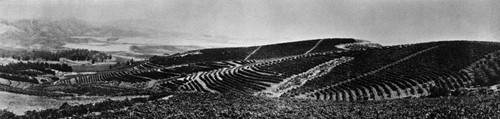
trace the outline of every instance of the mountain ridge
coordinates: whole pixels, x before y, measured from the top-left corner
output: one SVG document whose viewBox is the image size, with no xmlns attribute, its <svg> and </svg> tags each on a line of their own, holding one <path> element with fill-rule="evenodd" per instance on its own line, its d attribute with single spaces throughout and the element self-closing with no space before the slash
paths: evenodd
<svg viewBox="0 0 500 119">
<path fill-rule="evenodd" d="M 9 29 L 3 28 L 2 39 L 12 45 L 19 45 L 16 47 L 30 47 L 38 45 L 53 47 L 59 47 L 66 43 L 69 38 L 76 36 L 97 36 L 118 37 L 141 36 L 147 36 L 151 34 L 136 31 L 132 30 L 125 30 L 113 27 L 107 26 L 99 26 L 91 24 L 85 21 L 74 18 L 69 18 L 67 19 L 54 20 L 32 19 L 27 19 L 12 21 L 3 21 L 1 26 L 6 26 L 11 27 L 16 29 Z"/>
</svg>

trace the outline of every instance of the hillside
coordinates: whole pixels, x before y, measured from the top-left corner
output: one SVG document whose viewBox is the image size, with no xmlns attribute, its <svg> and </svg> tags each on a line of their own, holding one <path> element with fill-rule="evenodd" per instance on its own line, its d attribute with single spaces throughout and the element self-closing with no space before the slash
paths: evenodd
<svg viewBox="0 0 500 119">
<path fill-rule="evenodd" d="M 0 89 L 6 91 L 34 95 L 55 97 L 68 96 L 106 96 L 151 95 L 153 98 L 143 99 L 105 102 L 99 106 L 85 105 L 107 113 L 116 113 L 142 114 L 142 107 L 135 107 L 139 104 L 149 108 L 157 116 L 165 116 L 162 111 L 172 111 L 159 108 L 171 102 L 157 101 L 158 95 L 174 95 L 173 101 L 185 100 L 191 104 L 188 99 L 197 102 L 192 95 L 205 96 L 207 100 L 233 100 L 234 104 L 253 103 L 260 103 L 259 100 L 272 100 L 270 103 L 252 108 L 247 108 L 242 112 L 216 112 L 220 114 L 226 114 L 233 115 L 251 112 L 257 108 L 268 108 L 290 102 L 303 102 L 291 105 L 295 107 L 303 107 L 307 105 L 318 105 L 330 109 L 329 105 L 344 105 L 346 101 L 353 105 L 370 104 L 375 109 L 387 110 L 386 105 L 401 105 L 407 100 L 418 106 L 429 106 L 424 101 L 430 101 L 434 104 L 442 103 L 441 108 L 452 108 L 460 113 L 461 117 L 482 117 L 471 113 L 461 114 L 465 110 L 472 110 L 463 106 L 477 104 L 488 106 L 474 107 L 482 112 L 496 110 L 490 103 L 480 102 L 458 103 L 462 106 L 451 106 L 456 103 L 445 102 L 450 98 L 457 101 L 487 101 L 497 105 L 492 99 L 498 96 L 498 86 L 500 86 L 500 43 L 494 42 L 462 41 L 445 41 L 387 46 L 383 46 L 363 40 L 344 38 L 328 38 L 257 46 L 203 49 L 174 54 L 166 56 L 154 56 L 148 60 L 136 62 L 128 61 L 116 68 L 88 73 L 82 73 L 71 75 L 57 75 L 59 71 L 71 72 L 66 65 L 49 65 L 44 63 L 16 64 L 5 66 L 0 74 Z M 441 112 L 436 108 L 431 108 L 427 111 L 420 112 L 413 108 L 404 107 L 397 110 L 407 110 L 397 114 L 373 112 L 357 114 L 373 117 L 426 117 L 430 115 L 449 117 L 456 114 L 452 112 Z M 253 117 L 272 117 L 277 109 L 270 109 L 263 112 L 254 112 L 268 116 L 257 116 L 252 113 Z M 353 110 L 335 108 L 343 113 L 334 117 L 357 117 L 347 114 Z M 238 95 L 256 100 L 256 102 L 235 99 L 234 95 Z M 41 112 L 30 112 L 30 115 L 47 114 L 58 110 L 46 110 Z M 152 50 L 158 50 L 140 47 L 133 47 L 135 51 Z M 175 113 L 191 112 L 189 108 L 184 108 Z M 158 46 L 157 48 L 175 50 L 167 46 Z M 79 116 L 93 116 L 89 112 L 85 112 Z M 129 111 L 118 110 L 125 107 L 135 111 Z M 152 107 L 151 103 L 158 103 L 160 107 Z M 476 100 L 477 96 L 486 98 L 484 100 Z M 83 108 L 79 106 L 74 106 L 75 111 Z M 216 109 L 230 108 L 222 105 Z M 190 116 L 200 116 L 204 111 Z M 356 109 L 365 110 L 369 108 L 356 107 Z M 42 78 L 52 74 L 50 79 Z M 285 111 L 296 111 L 296 109 L 289 109 Z M 308 102 L 316 99 L 319 102 Z M 106 114 L 97 116 L 111 116 Z M 469 94 L 479 92 L 481 94 Z M 327 111 L 323 113 L 333 113 Z M 210 104 L 219 104 L 215 102 Z"/>
<path fill-rule="evenodd" d="M 260 46 L 227 48 L 206 49 L 190 51 L 185 53 L 181 53 L 168 56 L 153 57 L 148 61 L 144 63 L 125 71 L 105 72 L 91 76 L 89 77 L 97 77 L 84 81 L 88 83 L 96 81 L 106 81 L 115 80 L 129 82 L 138 82 L 154 80 L 159 78 L 166 79 L 203 71 L 207 71 L 244 65 L 245 64 L 260 62 L 269 59 L 280 60 L 280 57 L 287 56 L 294 57 L 305 54 L 309 55 L 312 54 L 318 54 L 318 52 L 326 51 L 331 52 L 342 51 L 345 49 L 336 48 L 336 45 L 351 43 L 358 43 L 358 41 L 354 39 L 320 39 L 316 40 L 312 40 L 281 44 L 276 44 Z M 55 83 L 68 82 L 79 82 L 80 77 L 75 77 L 77 78 L 58 81 Z M 289 48 L 294 47 L 298 50 L 291 53 L 287 52 Z M 307 46 L 301 44 L 311 44 Z"/>
<path fill-rule="evenodd" d="M 204 49 L 191 51 L 185 53 L 175 54 L 171 56 L 164 57 L 160 57 L 152 58 L 151 61 L 152 63 L 164 65 L 175 65 L 187 63 L 206 62 L 217 61 L 240 60 L 256 60 L 278 58 L 289 56 L 299 55 L 319 52 L 340 51 L 345 50 L 335 46 L 344 44 L 359 43 L 362 41 L 346 38 L 334 38 L 332 39 L 321 39 L 301 41 L 286 43 L 275 44 L 258 46 L 245 47 L 223 48 Z"/>
<path fill-rule="evenodd" d="M 449 42 L 439 42 L 387 47 L 371 50 L 349 52 L 338 54 L 347 57 L 354 57 L 351 61 L 338 65 L 323 76 L 311 79 L 300 87 L 288 92 L 283 96 L 290 97 L 316 99 L 339 100 L 375 100 L 427 96 L 435 94 L 433 90 L 438 89 L 453 90 L 494 85 L 499 84 L 498 75 L 500 74 L 498 65 L 500 48 L 498 43 L 455 41 Z"/>
<path fill-rule="evenodd" d="M 126 70 L 99 73 L 94 75 L 61 80 L 55 83 L 66 83 L 72 84 L 113 81 L 143 84 L 154 80 L 154 85 L 140 86 L 147 89 L 157 89 L 187 92 L 236 93 L 275 97 L 286 97 L 329 100 L 377 100 L 440 95 L 436 90 L 442 90 L 453 91 L 459 89 L 489 86 L 499 84 L 498 76 L 500 72 L 498 65 L 500 44 L 491 42 L 448 41 L 378 47 L 371 45 L 359 45 L 367 43 L 352 39 L 321 39 L 296 42 L 248 47 L 226 48 L 196 50 L 184 53 L 161 57 L 154 57 L 149 61 Z"/>
</svg>

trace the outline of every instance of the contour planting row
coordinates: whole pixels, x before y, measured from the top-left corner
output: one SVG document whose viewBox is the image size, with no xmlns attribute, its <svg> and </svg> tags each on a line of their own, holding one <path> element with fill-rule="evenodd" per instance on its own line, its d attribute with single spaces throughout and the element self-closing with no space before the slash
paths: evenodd
<svg viewBox="0 0 500 119">
<path fill-rule="evenodd" d="M 144 62 L 146 63 L 142 63 L 138 65 L 133 68 L 130 69 L 133 70 L 144 70 L 156 68 L 160 68 L 164 66 L 159 65 L 149 62 Z"/>
<path fill-rule="evenodd" d="M 130 70 L 111 72 L 95 74 L 80 76 L 65 80 L 57 81 L 56 83 L 72 84 L 93 83 L 93 82 L 110 81 L 130 82 L 132 83 L 148 81 L 150 80 L 167 79 L 179 76 L 185 74 L 194 72 L 207 70 L 211 70 L 223 67 L 229 67 L 240 66 L 247 63 L 256 62 L 249 59 L 249 61 L 227 61 L 221 62 L 201 63 L 197 63 L 180 66 L 168 67 L 153 64 L 147 62 L 130 69 Z"/>
<path fill-rule="evenodd" d="M 473 81 L 468 82 L 475 86 L 488 86 L 495 85 L 500 83 L 500 51 L 498 51 L 488 55 L 484 58 L 475 62 L 471 65 L 464 69 L 462 71 L 466 73 Z"/>
<path fill-rule="evenodd" d="M 288 77 L 294 75 L 305 72 L 310 69 L 321 64 L 329 61 L 333 59 L 340 58 L 341 56 L 336 52 L 323 52 L 319 53 L 312 53 L 292 56 L 275 59 L 267 60 L 262 60 L 262 61 L 255 64 L 249 66 L 253 67 L 257 67 L 270 71 L 279 72 L 279 73 Z"/>
<path fill-rule="evenodd" d="M 498 53 L 493 51 L 500 49 L 497 45 L 490 45 L 460 42 L 449 42 L 449 43 L 411 55 L 389 65 L 380 68 L 357 77 L 337 82 L 304 94 L 295 96 L 301 98 L 326 99 L 331 100 L 371 100 L 388 99 L 410 97 L 418 97 L 431 95 L 432 88 L 441 88 L 449 90 L 453 90 L 480 85 L 491 85 L 495 82 L 498 83 L 498 76 L 500 72 Z M 483 82 L 477 80 L 484 80 Z"/>
<path fill-rule="evenodd" d="M 310 54 L 294 56 L 277 59 L 262 61 L 252 64 L 229 68 L 224 68 L 208 71 L 195 73 L 179 79 L 177 80 L 185 81 L 179 89 L 185 91 L 214 92 L 219 92 L 223 93 L 232 92 L 249 94 L 250 93 L 264 90 L 272 85 L 280 83 L 284 79 L 294 74 L 304 72 L 320 64 L 339 57 L 331 53 L 318 53 L 314 54 Z"/>
<path fill-rule="evenodd" d="M 388 73 L 383 73 L 389 68 L 395 65 L 400 65 L 401 62 L 403 62 L 407 61 L 407 59 L 415 57 L 420 54 L 436 48 L 436 46 L 435 46 L 410 55 L 399 60 L 384 66 L 361 75 L 357 75 L 356 77 L 334 83 L 326 87 L 320 87 L 323 89 L 329 89 L 326 91 L 320 91 L 320 93 L 325 92 L 331 91 L 331 90 L 335 91 L 339 91 L 343 93 L 347 93 L 348 94 L 353 93 L 353 95 L 335 95 L 338 96 L 345 96 L 343 97 L 338 97 L 339 99 L 337 100 L 352 100 L 357 99 L 354 95 L 354 94 L 358 96 L 358 99 L 362 99 L 368 98 L 375 99 L 380 99 L 381 96 L 377 95 L 375 95 L 369 96 L 370 93 L 362 93 L 359 91 L 366 91 L 370 89 L 366 89 L 367 87 L 373 90 L 373 86 L 368 86 L 368 84 L 375 84 L 374 80 L 375 81 L 382 80 L 385 78 L 391 79 L 392 77 L 390 76 L 395 75 L 395 74 Z M 381 97 L 388 98 L 387 95 L 397 93 L 399 92 L 392 92 L 390 91 L 397 90 L 401 91 L 401 89 L 393 87 L 392 85 L 392 90 L 387 90 L 389 89 L 384 90 L 382 89 L 385 93 L 380 93 L 380 90 L 378 90 L 378 94 L 386 94 Z M 320 95 L 316 97 L 322 99 L 332 99 L 332 97 L 322 96 L 324 95 Z M 351 88 L 348 87 L 356 88 L 357 87 L 365 88 L 364 89 L 350 90 Z M 371 75 L 379 75 L 382 77 L 375 77 L 375 79 L 369 79 L 374 77 Z M 341 87 L 337 89 L 331 88 L 337 86 L 341 86 Z M 364 85 L 353 85 L 350 83 L 362 84 Z M 400 76 L 404 76 L 404 75 L 400 73 L 395 73 Z M 366 81 L 361 83 L 357 82 L 352 82 L 355 81 Z M 374 86 L 377 87 L 389 87 L 387 86 Z M 373 93 L 377 94 L 377 90 Z M 346 84 L 348 88 L 344 88 L 346 87 Z M 348 90 L 343 90 L 345 89 L 350 89 Z M 368 58 L 366 59 L 370 59 L 372 58 Z M 355 65 L 357 64 L 352 64 Z M 404 73 L 406 72 L 401 72 Z M 396 96 L 391 96 L 394 97 Z"/>
<path fill-rule="evenodd" d="M 13 74 L 4 73 L 0 73 L 0 78 L 6 79 L 8 80 L 22 82 L 26 82 L 35 84 L 39 84 L 39 81 L 35 78 L 28 76 Z"/>
<path fill-rule="evenodd" d="M 279 44 L 267 45 L 262 46 L 251 56 L 247 59 L 264 59 L 275 58 L 291 56 L 312 53 L 330 52 L 339 51 L 343 51 L 343 49 L 340 49 L 335 46 L 338 46 L 336 45 L 359 42 L 354 39 L 347 38 L 341 39 L 343 38 L 332 38 L 328 39 L 323 39 L 311 40 L 295 42 L 283 43 Z"/>
<path fill-rule="evenodd" d="M 314 49 L 310 49 L 312 50 L 308 53 L 318 53 L 322 52 L 337 51 L 341 51 L 344 49 L 340 49 L 336 46 L 342 44 L 354 43 L 359 42 L 354 39 L 350 38 L 332 38 L 330 39 L 322 39 L 321 43 L 317 45 Z"/>
<path fill-rule="evenodd" d="M 176 73 L 183 74 L 187 74 L 202 71 L 208 71 L 220 68 L 231 67 L 240 66 L 256 62 L 257 61 L 251 60 L 239 60 L 235 61 L 227 61 L 209 62 L 205 62 L 186 64 L 178 66 L 165 67 L 160 69 L 161 71 L 166 72 Z"/>
<path fill-rule="evenodd" d="M 333 84 L 337 83 L 344 80 L 351 79 L 356 77 L 367 73 L 381 68 L 409 56 L 411 56 L 421 51 L 437 46 L 439 44 L 433 43 L 425 44 L 419 46 L 396 46 L 370 49 L 366 50 L 353 51 L 343 52 L 337 54 L 341 56 L 354 57 L 354 60 L 349 61 L 348 63 L 344 63 L 338 66 L 332 70 L 327 74 L 325 76 L 316 78 L 317 79 L 307 81 L 304 85 L 299 88 L 293 89 L 290 93 L 292 97 L 297 94 L 301 94 L 307 92 Z"/>
<path fill-rule="evenodd" d="M 273 72 L 257 69 L 254 67 L 239 67 L 237 68 L 226 68 L 214 70 L 206 72 L 200 72 L 195 75 L 191 75 L 187 77 L 183 80 L 195 79 L 188 82 L 181 86 L 180 85 L 180 90 L 185 91 L 210 92 L 217 92 L 224 93 L 231 92 L 244 93 L 248 93 L 254 91 L 260 91 L 271 85 L 268 83 L 276 83 L 280 82 L 282 77 L 278 74 L 274 74 Z"/>
<path fill-rule="evenodd" d="M 205 61 L 194 63 L 192 63 L 177 65 L 170 66 L 166 65 L 156 64 L 152 62 L 146 62 L 139 65 L 133 68 L 132 70 L 138 70 L 157 69 L 170 69 L 174 71 L 176 71 L 180 73 L 184 72 L 183 68 L 190 68 L 194 70 L 204 70 L 202 69 L 195 69 L 198 68 L 209 68 L 211 69 L 216 68 L 229 67 L 240 66 L 246 64 L 253 63 L 256 61 L 252 60 L 232 60 L 228 61 L 219 61 L 209 62 Z M 188 72 L 190 71 L 185 71 Z"/>
<path fill-rule="evenodd" d="M 339 51 L 344 50 L 335 47 L 336 45 L 348 43 L 352 43 L 359 42 L 354 39 L 317 39 L 315 40 L 311 40 L 294 42 L 275 44 L 259 46 L 247 47 L 223 48 L 206 49 L 191 51 L 184 53 L 177 54 L 169 56 L 161 57 L 155 57 L 151 58 L 151 62 L 155 64 L 163 65 L 167 66 L 192 63 L 205 62 L 227 61 L 232 60 L 254 60 L 259 59 L 257 60 L 276 58 L 298 55 L 310 53 L 326 52 L 335 51 Z"/>
<path fill-rule="evenodd" d="M 142 82 L 152 80 L 149 78 L 139 76 L 135 76 L 135 75 L 147 72 L 152 72 L 149 70 L 138 70 L 136 71 L 123 71 L 115 72 L 103 73 L 87 75 L 79 76 L 68 79 L 60 80 L 56 81 L 55 84 L 79 84 L 90 83 L 106 81 L 113 81 L 132 82 Z"/>
<path fill-rule="evenodd" d="M 280 83 L 281 84 L 275 86 L 275 88 L 271 88 L 270 90 L 263 92 L 262 91 L 263 95 L 269 95 L 264 93 L 268 93 L 272 94 L 269 96 L 280 97 L 290 97 L 290 95 L 297 95 L 292 93 L 297 93 L 297 91 L 289 91 L 291 90 L 295 90 L 303 85 L 308 81 L 311 80 L 321 77 L 328 73 L 337 66 L 344 63 L 348 62 L 354 59 L 355 58 L 349 57 L 340 57 L 342 58 L 337 58 L 321 64 L 315 67 L 308 70 L 308 71 L 291 76 L 284 80 L 284 82 Z"/>
<path fill-rule="evenodd" d="M 227 48 L 223 48 L 205 49 L 193 51 L 191 51 L 184 53 L 169 56 L 161 57 L 155 57 L 151 58 L 151 62 L 155 64 L 167 66 L 183 64 L 195 63 L 202 62 L 215 62 L 219 61 L 238 60 L 242 60 L 258 47 L 259 46 L 256 46 L 252 47 L 247 47 Z"/>
<path fill-rule="evenodd" d="M 305 53 L 314 47 L 317 43 L 321 41 L 322 40 L 310 40 L 306 41 L 292 42 L 279 44 L 267 45 L 261 46 L 258 51 L 257 51 L 251 56 L 247 59 L 264 59 L 275 58 L 291 56 L 303 54 Z"/>
<path fill-rule="evenodd" d="M 0 84 L 6 85 L 12 87 L 25 89 L 36 84 L 29 82 L 18 81 L 10 80 L 2 78 L 0 78 Z"/>
<path fill-rule="evenodd" d="M 474 80 L 490 80 L 489 83 L 495 82 L 498 83 L 498 76 L 500 68 L 498 63 L 499 59 L 495 59 L 498 61 L 491 61 L 486 64 L 480 63 L 479 67 L 471 69 L 475 71 L 468 70 L 452 71 L 440 69 L 434 69 L 430 68 L 426 70 L 418 70 L 405 68 L 395 69 L 390 72 L 382 72 L 375 75 L 354 81 L 341 85 L 323 90 L 307 96 L 309 98 L 339 100 L 371 100 L 388 99 L 408 97 L 418 97 L 431 95 L 432 88 L 440 88 L 452 90 L 469 87 L 473 87 L 475 84 L 480 85 L 486 85 Z M 494 62 L 497 62 L 493 65 L 490 65 Z M 472 75 L 468 74 L 472 72 Z"/>
</svg>

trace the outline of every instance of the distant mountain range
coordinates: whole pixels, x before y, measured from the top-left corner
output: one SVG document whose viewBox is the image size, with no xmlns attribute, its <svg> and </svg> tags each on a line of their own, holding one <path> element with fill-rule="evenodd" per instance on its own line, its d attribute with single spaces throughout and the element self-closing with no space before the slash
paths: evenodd
<svg viewBox="0 0 500 119">
<path fill-rule="evenodd" d="M 225 47 L 238 45 L 235 39 L 223 36 L 217 36 L 202 34 L 197 34 L 169 31 L 158 25 L 160 23 L 152 23 L 148 20 L 120 20 L 112 22 L 100 23 L 96 24 L 73 18 L 54 20 L 32 19 L 26 19 L 14 21 L 0 21 L 0 40 L 2 43 L 0 47 L 8 48 L 31 49 L 48 49 L 48 50 L 64 48 L 90 48 L 90 50 L 98 50 L 103 48 L 93 49 L 96 44 L 100 44 L 104 48 L 110 45 L 114 46 L 119 45 L 123 46 L 120 51 L 124 53 L 130 53 L 144 55 L 172 54 L 184 52 L 191 50 L 209 47 Z M 73 44 L 72 46 L 66 47 L 67 44 Z"/>
<path fill-rule="evenodd" d="M 7 42 L 4 46 L 14 47 L 27 48 L 56 47 L 60 46 L 64 44 L 68 38 L 76 36 L 103 37 L 128 37 L 149 36 L 149 33 L 132 30 L 122 29 L 111 26 L 100 26 L 94 25 L 84 21 L 73 18 L 57 20 L 47 20 L 29 19 L 13 21 L 4 21 L 0 22 L 0 37 L 2 41 Z"/>
</svg>

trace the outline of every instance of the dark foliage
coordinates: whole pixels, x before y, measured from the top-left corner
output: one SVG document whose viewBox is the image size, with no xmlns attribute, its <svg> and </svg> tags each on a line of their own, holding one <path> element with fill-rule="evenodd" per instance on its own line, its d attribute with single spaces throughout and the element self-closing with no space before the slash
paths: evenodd
<svg viewBox="0 0 500 119">
<path fill-rule="evenodd" d="M 306 41 L 301 41 L 295 42 L 283 43 L 271 45 L 267 45 L 261 46 L 261 48 L 252 55 L 249 59 L 265 59 L 281 57 L 296 55 L 304 54 L 305 53 L 309 50 L 314 47 L 317 42 L 319 42 L 319 40 L 310 40 Z"/>
<path fill-rule="evenodd" d="M 328 38 L 330 39 L 325 39 L 314 49 L 309 53 L 313 53 L 325 52 L 334 51 L 341 51 L 344 49 L 340 49 L 335 46 L 341 44 L 343 44 L 359 42 L 354 39 L 350 38 Z"/>
<path fill-rule="evenodd" d="M 259 46 L 247 47 L 225 48 L 206 49 L 191 51 L 184 53 L 176 54 L 168 56 L 157 56 L 150 59 L 152 63 L 169 66 L 171 65 L 192 63 L 205 62 L 225 61 L 232 60 L 242 60 L 246 58 L 251 54 L 252 54 L 247 60 L 277 58 L 296 55 L 300 55 L 305 53 L 309 50 L 314 49 L 309 53 L 328 52 L 335 51 L 339 51 L 344 50 L 335 47 L 336 45 L 348 43 L 353 43 L 357 41 L 353 39 L 337 39 L 333 38 L 331 39 L 323 39 L 321 43 L 315 48 L 314 47 L 321 39 L 294 42 L 275 44 Z M 256 51 L 254 54 L 251 53 Z"/>
<path fill-rule="evenodd" d="M 66 72 L 70 72 L 73 70 L 72 69 L 69 65 L 65 64 L 53 64 L 42 62 L 28 62 L 26 63 L 21 62 L 17 63 L 12 63 L 2 66 L 0 66 L 0 72 L 14 74 L 23 75 L 34 76 L 46 74 L 50 74 L 54 75 L 56 73 L 50 69 L 52 69 L 61 71 Z"/>
<path fill-rule="evenodd" d="M 185 64 L 189 63 L 208 62 L 216 61 L 237 60 L 242 60 L 248 55 L 255 49 L 258 47 L 240 47 L 238 48 L 224 48 L 208 49 L 191 51 L 184 53 L 180 54 L 176 54 L 168 56 L 160 57 L 162 56 L 154 57 L 150 59 L 152 63 L 156 64 L 165 65 L 170 66 L 168 65 Z"/>
<path fill-rule="evenodd" d="M 102 52 L 92 50 L 84 49 L 73 49 L 69 50 L 60 50 L 56 51 L 40 50 L 34 50 L 30 51 L 24 50 L 5 50 L 1 51 L 0 55 L 3 57 L 10 57 L 19 60 L 41 60 L 54 61 L 58 61 L 61 59 L 59 58 L 64 58 L 72 60 L 87 61 L 100 61 L 98 62 L 111 58 L 110 56 Z"/>
<path fill-rule="evenodd" d="M 2 78 L 10 80 L 17 81 L 28 82 L 37 84 L 40 83 L 38 80 L 32 77 L 22 75 L 10 74 L 0 73 L 0 78 Z"/>
<path fill-rule="evenodd" d="M 130 88 L 114 86 L 110 86 L 99 84 L 94 84 L 80 84 L 66 85 L 68 84 L 58 85 L 54 86 L 49 89 L 40 89 L 49 92 L 62 92 L 70 94 L 84 95 L 89 96 L 116 96 L 137 95 L 147 95 L 154 94 L 154 91 L 144 90 L 145 89 Z"/>
<path fill-rule="evenodd" d="M 3 119 L 9 119 L 14 118 L 17 116 L 15 114 L 9 111 L 4 109 L 5 110 L 0 110 L 0 118 Z"/>
<path fill-rule="evenodd" d="M 63 117 L 84 118 L 496 118 L 500 117 L 500 105 L 498 93 L 487 95 L 477 95 L 453 97 L 427 98 L 414 98 L 379 101 L 356 101 L 352 102 L 336 101 L 324 101 L 289 99 L 265 98 L 246 95 L 230 94 L 187 93 L 176 93 L 174 94 L 160 95 L 155 98 L 138 98 L 130 100 L 117 101 L 109 100 L 94 105 L 90 104 L 84 105 L 68 106 L 64 108 L 39 111 L 29 111 L 23 116 L 17 116 L 17 118 L 59 118 Z M 159 98 L 170 95 L 168 100 L 157 100 Z"/>
<path fill-rule="evenodd" d="M 453 90 L 466 87 L 478 85 L 489 85 L 486 83 L 477 82 L 474 84 L 466 84 L 462 82 L 453 82 L 453 80 L 469 80 L 467 74 L 458 71 L 470 65 L 474 62 L 482 58 L 487 54 L 500 50 L 499 44 L 491 44 L 478 42 L 454 41 L 452 42 L 437 42 L 387 47 L 355 51 L 340 53 L 339 55 L 355 57 L 354 60 L 340 65 L 324 76 L 307 82 L 302 87 L 291 90 L 289 94 L 298 94 L 342 82 L 340 86 L 331 87 L 320 93 L 327 94 L 333 94 L 336 92 L 327 92 L 329 91 L 358 90 L 356 89 L 375 87 L 386 85 L 390 87 L 382 87 L 374 90 L 380 93 L 382 92 L 390 95 L 389 90 L 397 90 L 409 88 L 431 81 L 435 82 L 437 87 L 449 90 Z M 397 92 L 405 94 L 420 94 L 425 90 L 430 90 L 429 85 L 424 85 L 416 91 L 412 89 L 407 92 Z M 356 92 L 352 95 L 362 95 L 367 96 L 372 92 Z M 371 95 L 365 98 L 372 98 L 376 95 Z M 452 77 L 449 79 L 444 79 L 448 77 Z"/>
</svg>

